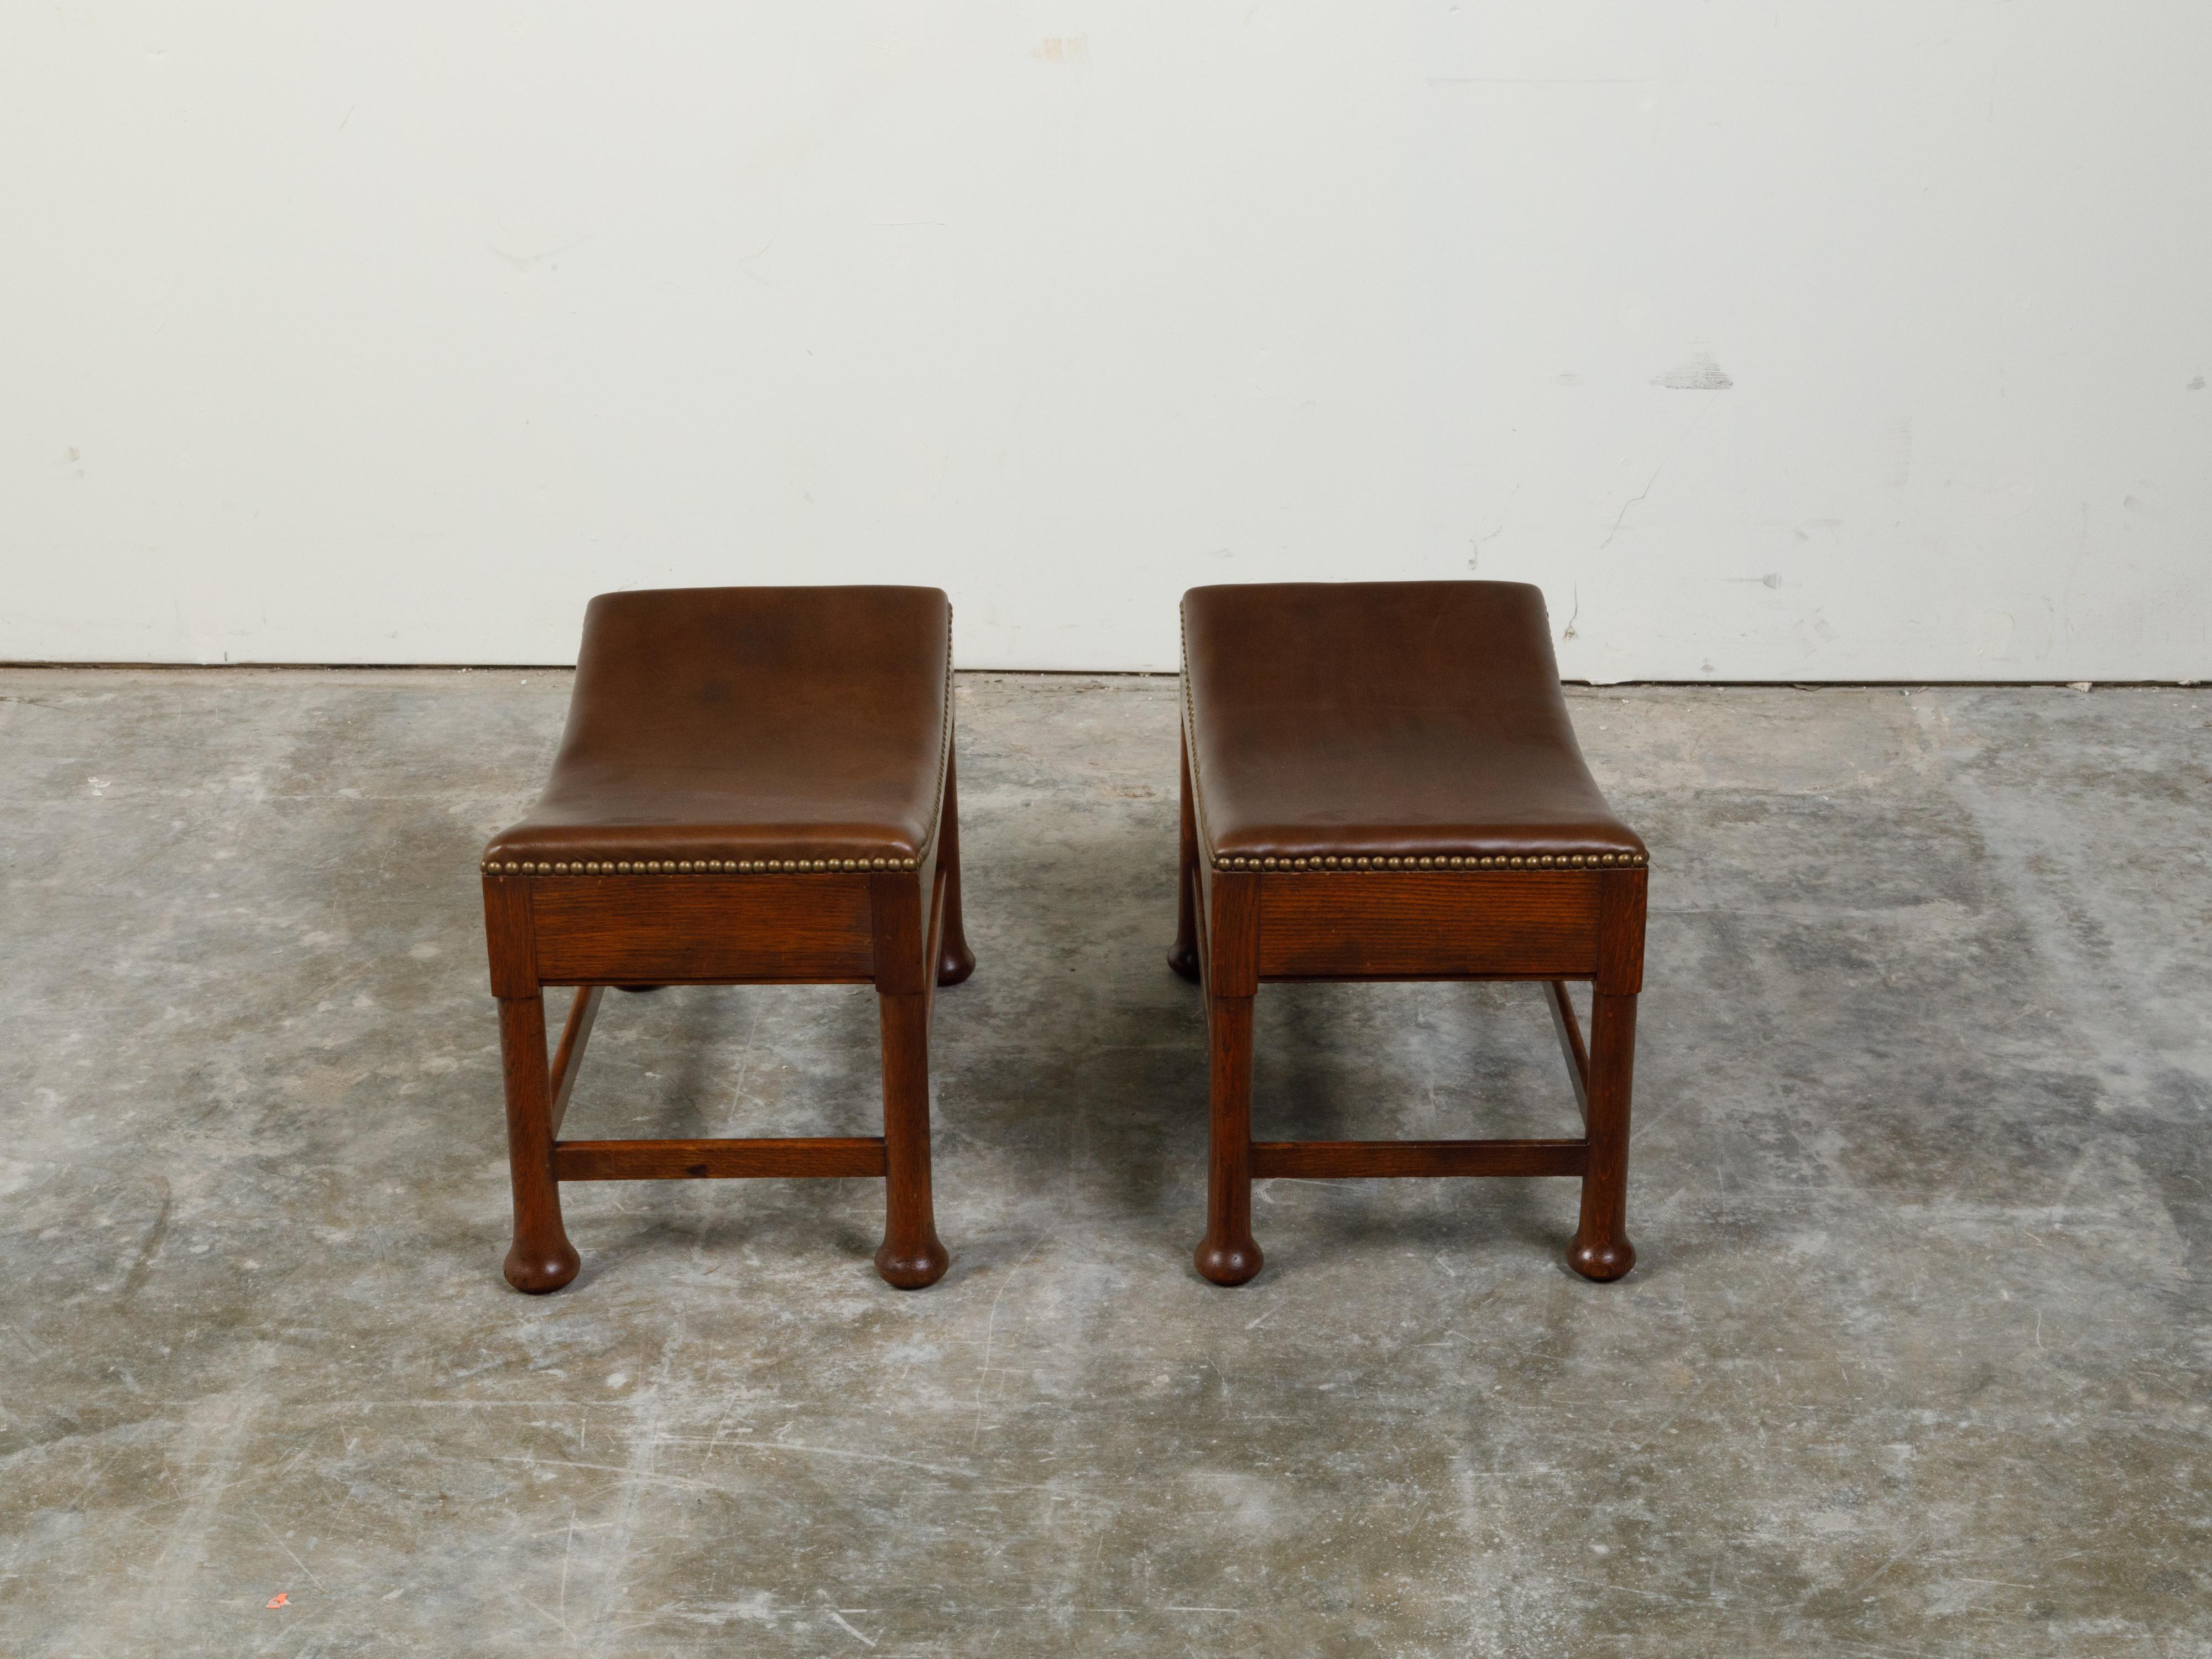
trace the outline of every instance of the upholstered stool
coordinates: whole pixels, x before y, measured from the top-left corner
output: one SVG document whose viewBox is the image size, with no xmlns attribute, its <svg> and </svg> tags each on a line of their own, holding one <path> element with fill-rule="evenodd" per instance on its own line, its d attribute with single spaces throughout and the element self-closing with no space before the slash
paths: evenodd
<svg viewBox="0 0 2212 1659">
<path fill-rule="evenodd" d="M 1568 1175 L 1583 1180 L 1580 1219 L 1567 1259 L 1585 1278 L 1616 1279 L 1634 1265 L 1624 1219 L 1632 1049 L 1644 944 L 1647 854 L 1642 840 L 1612 814 L 1584 766 L 1562 696 L 1540 591 L 1522 583 L 1441 582 L 1228 586 L 1197 588 L 1185 595 L 1182 804 L 1178 934 L 1170 965 L 1206 988 L 1211 1054 L 1211 1135 L 1207 1232 L 1195 1255 L 1200 1273 L 1224 1285 L 1249 1281 L 1263 1261 L 1250 1229 L 1249 1182 L 1258 1177 Z M 1543 980 L 1586 1132 L 1574 1139 L 1254 1142 L 1250 1115 L 1254 995 L 1263 981 Z M 1594 981 L 1590 1041 L 1586 1050 L 1565 984 Z"/>
<path fill-rule="evenodd" d="M 545 793 L 528 817 L 491 840 L 482 865 L 492 982 L 501 1019 L 514 1217 L 506 1278 L 525 1291 L 551 1291 L 573 1279 L 580 1264 L 562 1228 L 558 1182 L 580 1180 L 776 1176 L 883 1176 L 889 1218 L 875 1266 L 890 1285 L 915 1289 L 937 1281 L 949 1261 L 933 1226 L 929 1164 L 927 1038 L 933 986 L 963 981 L 974 967 L 961 927 L 948 599 L 935 588 L 858 586 L 672 590 L 604 594 L 589 605 L 566 730 Z M 878 995 L 883 1058 L 884 1135 L 833 1139 L 566 1140 L 557 1138 L 604 989 L 686 983 L 872 983 Z M 580 987 L 550 1066 L 541 989 L 547 984 Z"/>
</svg>

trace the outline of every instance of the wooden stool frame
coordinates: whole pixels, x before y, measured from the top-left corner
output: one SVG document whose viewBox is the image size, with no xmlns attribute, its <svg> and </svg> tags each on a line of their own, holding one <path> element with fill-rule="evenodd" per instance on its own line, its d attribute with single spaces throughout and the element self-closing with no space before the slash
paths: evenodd
<svg viewBox="0 0 2212 1659">
<path fill-rule="evenodd" d="M 1614 1280 L 1632 1270 L 1636 1255 L 1626 1231 L 1626 1170 L 1637 1000 L 1641 989 L 1647 871 L 1641 866 L 1593 869 L 1218 871 L 1201 849 L 1186 732 L 1182 766 L 1178 929 L 1170 965 L 1205 988 L 1211 1058 L 1207 1230 L 1194 1255 L 1198 1272 L 1218 1285 L 1243 1285 L 1261 1271 L 1263 1257 L 1250 1227 L 1250 1184 L 1255 1179 L 1405 1176 L 1574 1176 L 1583 1180 L 1579 1225 L 1567 1252 L 1570 1267 L 1589 1279 Z M 1253 1004 L 1259 984 L 1268 981 L 1542 980 L 1585 1131 L 1580 1139 L 1255 1142 L 1251 1137 Z M 1565 988 L 1570 981 L 1592 981 L 1595 997 L 1588 1047 Z"/>
<path fill-rule="evenodd" d="M 493 992 L 499 1004 L 515 1231 L 504 1274 L 518 1290 L 543 1294 L 568 1284 L 581 1264 L 563 1229 L 558 1183 L 583 1180 L 788 1177 L 884 1177 L 887 1228 L 874 1265 L 890 1285 L 916 1290 L 936 1282 L 950 1261 L 934 1227 L 930 1176 L 928 1037 L 934 987 L 963 981 L 975 968 L 962 926 L 955 761 L 948 745 L 941 815 L 935 842 L 912 870 L 559 875 L 484 873 L 483 888 Z M 686 984 L 810 984 L 872 982 L 879 996 L 884 1133 L 866 1137 L 564 1141 L 558 1137 L 604 990 Z M 579 987 L 556 1053 L 549 1064 L 542 988 L 549 984 Z"/>
</svg>

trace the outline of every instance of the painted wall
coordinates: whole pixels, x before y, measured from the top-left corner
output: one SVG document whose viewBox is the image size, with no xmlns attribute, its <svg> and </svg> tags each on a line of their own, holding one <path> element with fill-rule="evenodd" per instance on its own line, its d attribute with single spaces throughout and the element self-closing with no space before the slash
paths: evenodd
<svg viewBox="0 0 2212 1659">
<path fill-rule="evenodd" d="M 1169 668 L 1177 592 L 1201 581 L 1483 574 L 1541 582 L 1572 678 L 2109 679 L 2212 675 L 2212 9 L 2194 0 L 1877 0 L 1792 6 L 1719 0 L 1473 0 L 1403 7 L 1169 0 L 1067 3 L 289 4 L 21 3 L 0 20 L 0 659 L 561 662 L 590 592 L 654 584 L 919 580 L 952 591 L 966 665 Z"/>
</svg>

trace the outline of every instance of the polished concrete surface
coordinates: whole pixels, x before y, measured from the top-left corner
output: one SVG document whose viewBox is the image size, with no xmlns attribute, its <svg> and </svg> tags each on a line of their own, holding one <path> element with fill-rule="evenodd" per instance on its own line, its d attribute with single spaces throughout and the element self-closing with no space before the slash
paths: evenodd
<svg viewBox="0 0 2212 1659">
<path fill-rule="evenodd" d="M 1571 701 L 1595 771 L 1655 851 L 1630 1201 L 1638 1269 L 1607 1287 L 1567 1273 L 1571 1182 L 1267 1183 L 1254 1206 L 1267 1269 L 1241 1291 L 1198 1280 L 1206 1075 L 1198 997 L 1163 965 L 1173 925 L 1176 690 L 1167 679 L 963 676 L 958 697 L 974 981 L 939 997 L 934 1043 L 939 1222 L 954 1264 L 934 1290 L 896 1293 L 872 1275 L 881 1190 L 871 1182 L 592 1184 L 565 1192 L 582 1277 L 542 1300 L 507 1290 L 501 1083 L 474 868 L 482 842 L 531 799 L 561 726 L 564 673 L 15 672 L 0 691 L 0 1654 L 26 1656 L 462 1654 L 2199 1655 L 2212 1653 L 2212 1073 L 2208 694 L 2196 690 L 1586 690 Z M 1398 986 L 1264 989 L 1255 1099 L 1263 1135 L 1571 1133 L 1572 1106 L 1535 988 Z M 866 1133 L 875 1120 L 875 1016 L 866 989 L 726 989 L 609 1000 L 570 1119 L 582 1134 Z"/>
</svg>

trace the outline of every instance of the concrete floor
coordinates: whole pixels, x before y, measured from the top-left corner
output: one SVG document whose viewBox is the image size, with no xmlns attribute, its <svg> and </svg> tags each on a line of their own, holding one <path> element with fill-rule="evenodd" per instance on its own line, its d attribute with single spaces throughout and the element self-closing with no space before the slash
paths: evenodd
<svg viewBox="0 0 2212 1659">
<path fill-rule="evenodd" d="M 1206 1079 L 1198 998 L 1162 964 L 1172 928 L 1176 687 L 1165 679 L 963 676 L 958 702 L 975 980 L 938 1004 L 936 1173 L 951 1273 L 929 1292 L 891 1292 L 871 1272 L 880 1193 L 872 1182 L 600 1184 L 567 1189 L 583 1277 L 544 1300 L 507 1291 L 501 1087 L 474 869 L 481 843 L 532 798 L 562 722 L 565 673 L 94 672 L 0 673 L 0 1651 L 10 1656 L 463 1654 L 2212 1655 L 2212 1040 L 2207 1037 L 2208 695 L 2201 690 L 1591 690 L 1571 699 L 1595 771 L 1656 852 L 1630 1217 L 1642 1265 L 1611 1288 L 1570 1276 L 1571 1182 L 1269 1183 L 1255 1204 L 1267 1271 L 1235 1292 L 1196 1279 Z M 1358 1135 L 1566 1132 L 1572 1109 L 1534 988 L 1272 988 L 1262 993 L 1257 1097 L 1263 1133 Z M 876 1108 L 869 992 L 691 989 L 609 1004 L 570 1120 L 580 1133 L 867 1133 Z"/>
</svg>

